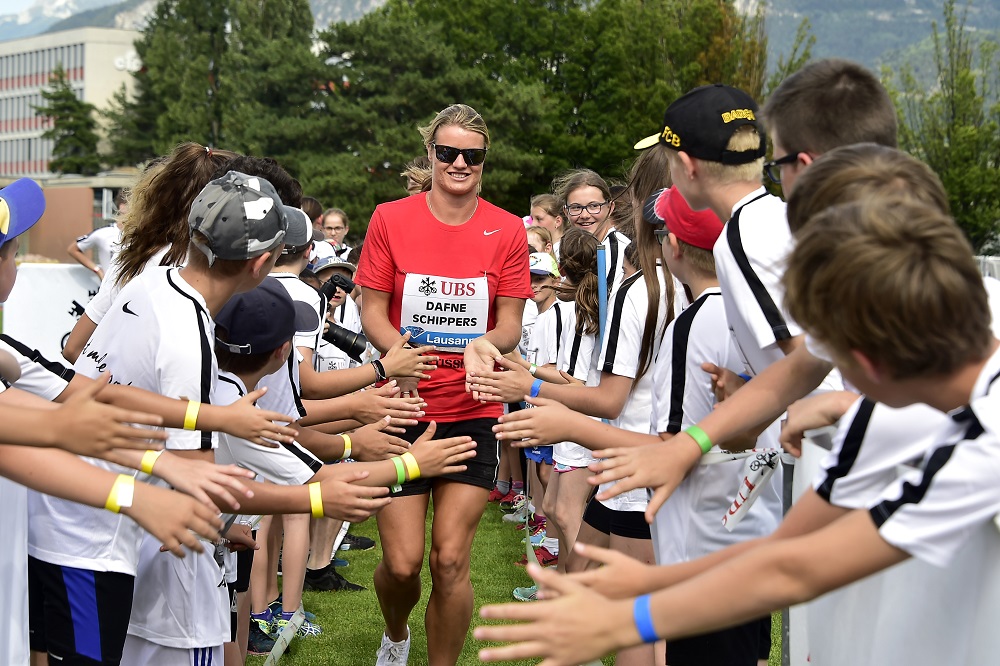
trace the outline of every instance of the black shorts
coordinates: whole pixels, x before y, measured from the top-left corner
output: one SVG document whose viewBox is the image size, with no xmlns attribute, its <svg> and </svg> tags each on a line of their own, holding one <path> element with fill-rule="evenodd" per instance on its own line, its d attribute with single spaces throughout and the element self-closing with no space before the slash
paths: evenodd
<svg viewBox="0 0 1000 666">
<path fill-rule="evenodd" d="M 588 503 L 583 518 L 584 522 L 603 534 L 620 536 L 626 538 L 651 540 L 650 526 L 645 520 L 644 513 L 636 511 L 618 511 L 610 509 L 592 497 Z"/>
<path fill-rule="evenodd" d="M 732 628 L 667 642 L 666 653 L 666 663 L 670 666 L 703 666 L 708 663 L 714 666 L 756 666 L 758 659 L 769 659 L 771 643 L 771 615 Z"/>
<path fill-rule="evenodd" d="M 499 443 L 492 429 L 499 421 L 493 418 L 479 418 L 462 421 L 438 423 L 435 439 L 440 439 L 459 436 L 471 436 L 476 443 L 476 456 L 463 462 L 467 467 L 467 471 L 431 478 L 420 478 L 415 481 L 405 483 L 400 491 L 391 493 L 392 496 L 409 496 L 429 493 L 435 478 L 458 482 L 476 486 L 491 490 L 495 485 L 499 459 Z M 407 427 L 405 433 L 399 437 L 412 444 L 426 429 L 429 424 L 422 422 L 415 426 Z"/>
<path fill-rule="evenodd" d="M 134 583 L 134 576 L 115 572 L 99 572 L 52 564 L 29 556 L 28 561 L 30 650 L 40 652 L 47 652 L 50 656 L 50 663 L 71 666 L 117 666 L 121 660 L 131 611 Z"/>
</svg>

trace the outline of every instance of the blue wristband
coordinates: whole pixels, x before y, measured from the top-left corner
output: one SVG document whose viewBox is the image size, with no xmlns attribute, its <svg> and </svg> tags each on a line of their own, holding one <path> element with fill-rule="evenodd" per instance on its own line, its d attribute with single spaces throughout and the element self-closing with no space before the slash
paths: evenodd
<svg viewBox="0 0 1000 666">
<path fill-rule="evenodd" d="M 653 643 L 659 640 L 652 621 L 651 614 L 651 599 L 649 594 L 635 598 L 633 609 L 633 617 L 636 628 L 642 640 L 646 643 Z"/>
<path fill-rule="evenodd" d="M 537 398 L 541 387 L 543 383 L 542 379 L 538 378 L 533 381 L 529 394 L 533 398 Z"/>
<path fill-rule="evenodd" d="M 748 374 L 740 374 L 738 375 L 744 382 L 748 382 L 751 380 L 751 376 Z"/>
</svg>

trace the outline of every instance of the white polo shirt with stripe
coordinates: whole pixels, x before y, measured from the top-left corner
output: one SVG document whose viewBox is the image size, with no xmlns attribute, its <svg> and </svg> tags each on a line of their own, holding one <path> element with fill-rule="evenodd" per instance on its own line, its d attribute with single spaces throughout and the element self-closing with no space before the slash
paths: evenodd
<svg viewBox="0 0 1000 666">
<path fill-rule="evenodd" d="M 93 378 L 105 371 L 112 373 L 112 382 L 131 385 L 175 398 L 184 398 L 211 403 L 217 366 L 213 348 L 214 326 L 202 297 L 179 276 L 177 268 L 149 267 L 142 275 L 126 285 L 84 349 L 74 367 L 76 371 Z M 29 509 L 32 519 L 29 529 L 29 555 L 54 564 L 99 571 L 111 571 L 135 575 L 142 531 L 134 522 L 122 515 L 33 492 L 29 496 Z M 167 429 L 167 449 L 213 449 L 216 441 L 210 432 Z M 142 480 L 150 480 L 148 475 L 101 460 L 88 458 L 87 462 L 116 473 L 130 474 Z"/>
<path fill-rule="evenodd" d="M 658 512 L 655 519 L 655 548 L 658 564 L 671 564 L 695 559 L 733 544 L 770 534 L 782 520 L 782 469 L 778 468 L 744 519 L 729 532 L 723 522 L 744 477 L 744 460 L 736 460 L 717 464 L 696 466 Z M 653 422 L 650 432 L 675 434 L 705 418 L 713 409 L 716 401 L 709 376 L 700 366 L 708 362 L 740 373 L 744 365 L 732 341 L 720 288 L 705 289 L 686 310 L 669 325 L 655 362 L 653 373 Z M 758 438 L 758 448 L 773 448 L 777 446 L 777 426 L 773 425 Z"/>
<path fill-rule="evenodd" d="M 597 358 L 599 351 L 597 344 L 597 334 L 576 333 L 576 316 L 575 303 L 566 303 L 561 312 L 562 328 L 558 348 L 556 363 L 558 369 L 582 381 L 588 386 L 596 386 L 599 382 L 599 373 L 597 369 Z M 591 451 L 573 442 L 561 442 L 553 445 L 553 459 L 555 463 L 578 468 L 585 467 L 595 461 Z"/>
<path fill-rule="evenodd" d="M 623 280 L 616 291 L 612 293 L 608 306 L 608 321 L 598 362 L 600 372 L 635 379 L 638 374 L 641 347 L 648 309 L 648 291 L 643 272 L 638 271 Z M 640 380 L 632 384 L 629 394 L 619 416 L 609 422 L 612 426 L 633 432 L 648 433 L 651 424 L 653 369 L 652 363 Z M 645 511 L 649 496 L 644 488 L 629 491 L 602 503 L 610 509 L 618 511 Z M 658 304 L 654 336 L 652 340 L 653 355 L 660 348 L 667 314 L 666 301 L 661 297 Z M 657 274 L 662 295 L 666 286 L 665 277 L 661 269 Z M 612 484 L 601 485 L 601 491 Z"/>
</svg>

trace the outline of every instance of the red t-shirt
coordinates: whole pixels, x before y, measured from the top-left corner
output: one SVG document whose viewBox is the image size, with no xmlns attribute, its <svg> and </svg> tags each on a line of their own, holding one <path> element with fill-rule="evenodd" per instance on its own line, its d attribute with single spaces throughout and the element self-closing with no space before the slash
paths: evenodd
<svg viewBox="0 0 1000 666">
<path fill-rule="evenodd" d="M 425 193 L 378 205 L 370 222 L 355 280 L 359 285 L 391 294 L 388 320 L 402 332 L 409 330 L 414 344 L 435 344 L 440 358 L 437 369 L 430 373 L 431 379 L 420 381 L 419 392 L 427 403 L 425 420 L 449 422 L 502 415 L 502 404 L 480 404 L 465 392 L 465 373 L 462 350 L 468 341 L 495 327 L 494 299 L 498 296 L 525 299 L 531 296 L 526 233 L 521 219 L 481 199 L 471 220 L 459 226 L 444 225 L 429 212 Z"/>
</svg>

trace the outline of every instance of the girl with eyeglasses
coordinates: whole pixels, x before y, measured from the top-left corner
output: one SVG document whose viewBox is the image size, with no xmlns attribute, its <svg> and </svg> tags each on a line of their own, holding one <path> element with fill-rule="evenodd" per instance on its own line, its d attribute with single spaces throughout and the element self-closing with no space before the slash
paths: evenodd
<svg viewBox="0 0 1000 666">
<path fill-rule="evenodd" d="M 624 250 L 631 240 L 623 234 L 615 230 L 612 217 L 615 207 L 615 201 L 605 180 L 595 172 L 589 169 L 576 169 L 560 175 L 552 184 L 553 192 L 563 203 L 563 210 L 570 224 L 594 236 L 604 248 L 606 264 L 606 277 L 608 294 L 620 283 L 624 275 Z"/>
<path fill-rule="evenodd" d="M 491 138 L 481 114 L 462 103 L 443 109 L 421 133 L 431 165 L 431 185 L 429 191 L 378 206 L 372 217 L 355 280 L 363 292 L 362 324 L 369 341 L 384 353 L 408 331 L 411 344 L 434 345 L 440 358 L 429 380 L 397 379 L 405 394 L 419 395 L 427 403 L 419 424 L 407 428 L 403 438 L 413 442 L 424 430 L 436 428 L 438 436 L 468 435 L 477 442 L 477 454 L 459 474 L 407 482 L 393 493 L 394 500 L 377 518 L 384 556 L 373 577 L 386 626 L 376 664 L 407 664 L 410 638 L 407 621 L 420 596 L 420 572 L 423 566 L 426 516 L 431 494 L 434 500 L 430 563 L 433 585 L 425 618 L 429 654 L 419 661 L 434 664 L 456 664 L 466 638 L 473 609 L 473 591 L 470 579 L 471 544 L 496 476 L 499 448 L 492 430 L 502 412 L 501 404 L 481 402 L 467 385 L 466 372 L 492 370 L 496 359 L 518 346 L 525 300 L 531 297 L 526 233 L 521 219 L 478 197 Z"/>
</svg>

